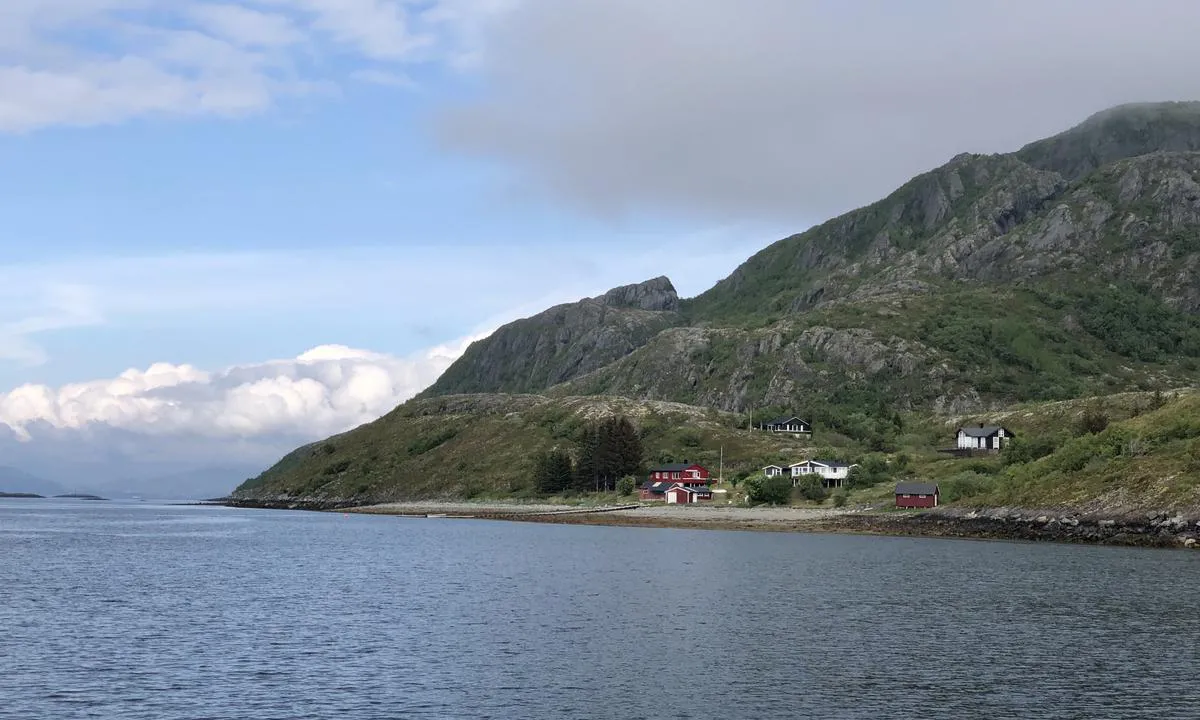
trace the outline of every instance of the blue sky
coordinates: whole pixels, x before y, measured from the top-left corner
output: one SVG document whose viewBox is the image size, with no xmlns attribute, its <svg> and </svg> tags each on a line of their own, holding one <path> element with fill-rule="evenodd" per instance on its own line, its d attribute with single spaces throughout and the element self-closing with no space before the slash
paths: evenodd
<svg viewBox="0 0 1200 720">
<path fill-rule="evenodd" d="M 762 226 L 738 225 L 735 230 L 650 212 L 616 218 L 578 211 L 520 185 L 500 163 L 453 152 L 439 144 L 432 127 L 437 109 L 478 93 L 478 76 L 453 62 L 458 45 L 384 63 L 361 46 L 315 43 L 297 71 L 314 73 L 306 82 L 329 84 L 310 95 L 269 97 L 248 112 L 140 112 L 135 105 L 97 123 L 83 111 L 45 109 L 45 117 L 0 135 L 0 208 L 5 218 L 3 267 L 27 279 L 23 312 L 34 315 L 52 300 L 38 297 L 59 282 L 87 289 L 96 312 L 70 313 L 44 330 L 22 334 L 23 345 L 0 360 L 0 389 L 30 382 L 52 385 L 101 378 L 163 360 L 211 368 L 296 355 L 319 344 L 337 343 L 399 355 L 458 338 L 551 301 L 562 301 L 661 273 L 672 274 L 684 293 L 701 292 L 776 233 Z M 151 2 L 145 12 L 96 12 L 60 33 L 77 41 L 81 75 L 98 47 L 113 57 L 139 47 L 140 41 L 105 32 L 118 17 L 170 32 L 201 27 L 173 16 L 161 23 Z M 226 258 L 244 270 L 190 269 L 192 256 Z M 287 8 L 288 2 L 235 5 L 194 2 L 190 6 L 274 10 Z M 680 247 L 698 248 L 709 261 L 671 258 Z M 363 82 L 364 71 L 404 78 L 402 83 Z M 141 285 L 138 298 L 110 298 Z"/>
</svg>

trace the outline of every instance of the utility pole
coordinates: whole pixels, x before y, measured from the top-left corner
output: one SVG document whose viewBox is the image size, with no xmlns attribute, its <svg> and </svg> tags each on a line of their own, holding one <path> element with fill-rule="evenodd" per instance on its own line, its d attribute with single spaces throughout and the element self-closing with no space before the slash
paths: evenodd
<svg viewBox="0 0 1200 720">
<path fill-rule="evenodd" d="M 719 473 L 719 484 L 723 485 L 723 443 L 720 447 Z"/>
</svg>

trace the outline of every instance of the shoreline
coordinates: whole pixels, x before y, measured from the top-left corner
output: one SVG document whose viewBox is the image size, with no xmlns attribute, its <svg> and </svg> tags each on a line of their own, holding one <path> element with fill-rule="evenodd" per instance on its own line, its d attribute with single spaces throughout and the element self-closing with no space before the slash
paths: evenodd
<svg viewBox="0 0 1200 720">
<path fill-rule="evenodd" d="M 834 509 L 824 508 L 636 505 L 593 507 L 530 503 L 426 501 L 365 505 L 353 502 L 298 499 L 256 500 L 227 498 L 215 504 L 236 508 L 305 510 L 408 517 L 427 517 L 630 527 L 778 532 L 831 533 L 901 537 L 926 537 L 1047 542 L 1135 547 L 1200 549 L 1200 515 L 1160 511 L 1116 514 L 1083 513 L 1066 509 L 1038 510 L 1015 508 L 940 508 L 936 510 L 899 512 L 865 508 Z"/>
</svg>

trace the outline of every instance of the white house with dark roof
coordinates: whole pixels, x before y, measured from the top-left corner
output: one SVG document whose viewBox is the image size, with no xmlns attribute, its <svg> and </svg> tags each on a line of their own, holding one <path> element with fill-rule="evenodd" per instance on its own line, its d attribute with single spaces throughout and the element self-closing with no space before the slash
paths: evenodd
<svg viewBox="0 0 1200 720">
<path fill-rule="evenodd" d="M 792 464 L 789 468 L 793 482 L 793 486 L 798 486 L 802 478 L 809 475 L 819 475 L 822 479 L 822 485 L 827 488 L 839 488 L 843 486 L 849 475 L 850 470 L 857 465 L 833 461 L 811 459 L 801 462 Z"/>
<path fill-rule="evenodd" d="M 1001 426 L 980 424 L 976 426 L 968 426 L 960 427 L 957 431 L 957 448 L 961 450 L 985 450 L 998 451 L 1004 447 L 1014 436 L 1012 432 Z"/>
<path fill-rule="evenodd" d="M 790 473 L 789 468 L 777 465 L 767 465 L 763 470 L 764 475 L 768 477 L 775 477 Z"/>
<path fill-rule="evenodd" d="M 778 418 L 762 423 L 760 427 L 763 431 L 796 435 L 812 435 L 812 424 L 796 416 Z"/>
</svg>

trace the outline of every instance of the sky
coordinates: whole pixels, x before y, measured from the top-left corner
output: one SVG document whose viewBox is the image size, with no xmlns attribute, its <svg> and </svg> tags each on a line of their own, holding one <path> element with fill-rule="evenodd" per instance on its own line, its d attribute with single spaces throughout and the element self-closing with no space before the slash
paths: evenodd
<svg viewBox="0 0 1200 720">
<path fill-rule="evenodd" d="M 263 467 L 293 446 L 370 421 L 429 384 L 471 342 L 504 322 L 620 285 L 667 274 L 685 297 L 701 293 L 759 248 L 873 199 L 962 151 L 1001 152 L 1068 128 L 1096 111 L 1124 102 L 1200 99 L 1199 5 L 1188 0 L 953 1 L 813 0 L 245 0 L 4 0 L 0 10 L 0 462 L 71 480 L 82 456 L 111 482 L 204 465 Z"/>
</svg>

